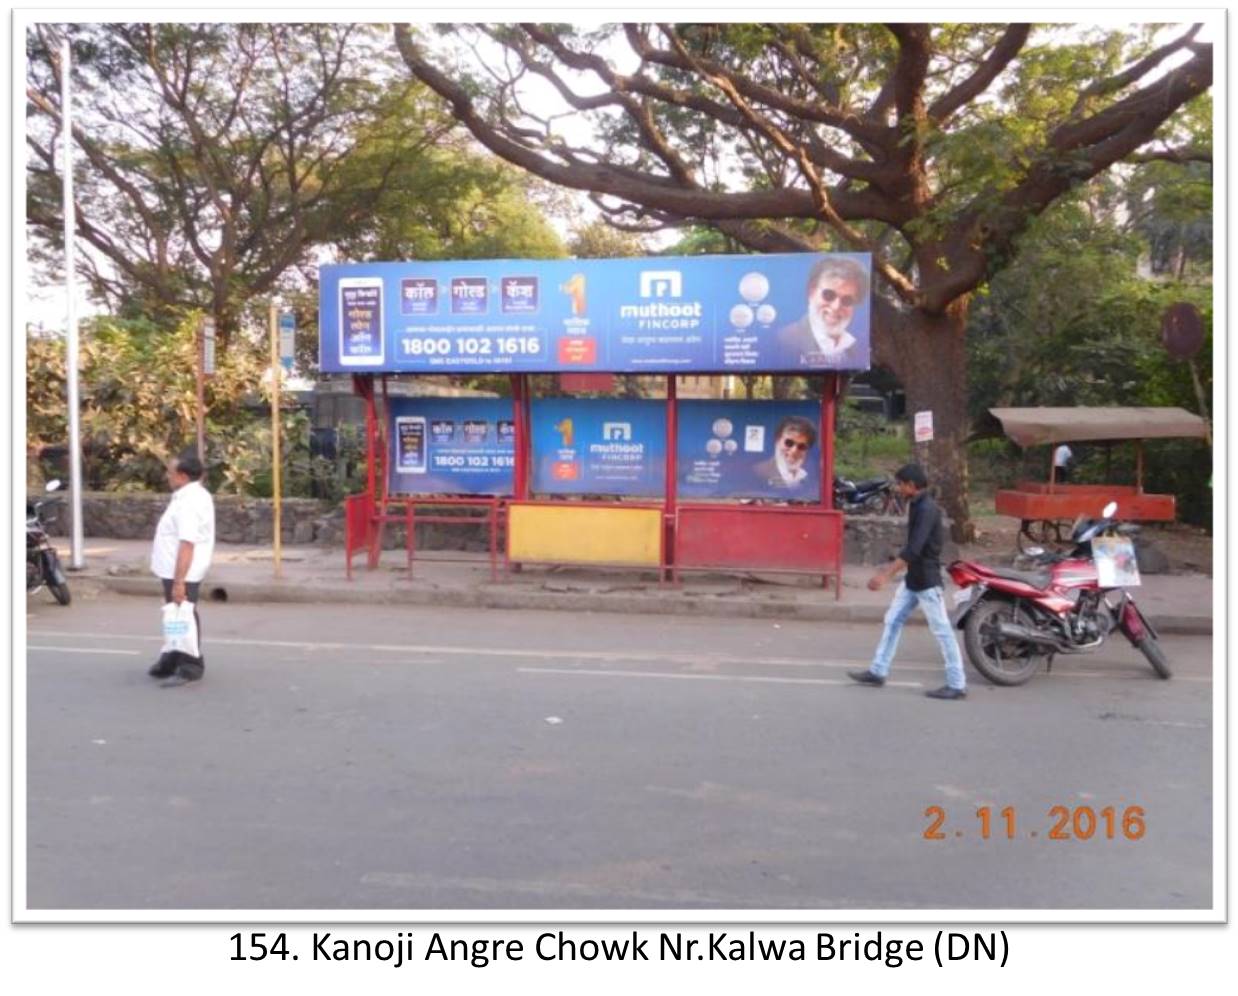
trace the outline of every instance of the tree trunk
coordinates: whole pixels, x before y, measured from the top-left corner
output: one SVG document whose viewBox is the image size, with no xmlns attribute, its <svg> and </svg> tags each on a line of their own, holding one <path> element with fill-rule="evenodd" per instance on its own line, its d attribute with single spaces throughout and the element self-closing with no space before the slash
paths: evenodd
<svg viewBox="0 0 1238 996">
<path fill-rule="evenodd" d="M 952 520 L 951 534 L 956 542 L 970 542 L 976 533 L 970 515 L 966 440 L 970 431 L 967 401 L 967 358 L 964 338 L 970 298 L 964 297 L 953 302 L 942 315 L 916 310 L 900 313 L 876 340 L 879 346 L 876 361 L 893 369 L 906 390 L 908 417 L 914 429 L 914 413 L 928 411 L 932 413 L 933 439 L 930 443 L 913 443 L 915 458 L 924 468 L 934 492 L 939 497 L 946 515 Z"/>
</svg>

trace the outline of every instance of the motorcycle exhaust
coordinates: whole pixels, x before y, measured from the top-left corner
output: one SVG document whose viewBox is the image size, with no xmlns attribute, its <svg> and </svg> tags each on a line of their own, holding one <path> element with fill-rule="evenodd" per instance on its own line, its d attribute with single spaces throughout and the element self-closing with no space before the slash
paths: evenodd
<svg viewBox="0 0 1238 996">
<path fill-rule="evenodd" d="M 997 629 L 1000 636 L 1007 639 L 1018 640 L 1057 650 L 1063 650 L 1062 640 L 1051 635 L 1019 624 L 1003 622 L 998 624 Z"/>
</svg>

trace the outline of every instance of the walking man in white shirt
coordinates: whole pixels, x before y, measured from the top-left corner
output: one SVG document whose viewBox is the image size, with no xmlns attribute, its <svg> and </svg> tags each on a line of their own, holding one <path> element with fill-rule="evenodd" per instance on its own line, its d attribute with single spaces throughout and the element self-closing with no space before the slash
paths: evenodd
<svg viewBox="0 0 1238 996">
<path fill-rule="evenodd" d="M 164 601 L 180 603 L 187 600 L 193 604 L 199 642 L 197 659 L 180 652 L 163 655 L 149 670 L 151 677 L 162 678 L 162 687 L 175 687 L 202 679 L 204 668 L 201 641 L 201 626 L 197 608 L 202 581 L 211 565 L 215 538 L 215 519 L 213 499 L 201 483 L 203 464 L 192 451 L 187 451 L 167 464 L 167 478 L 174 495 L 159 522 L 153 544 L 150 563 L 152 572 L 162 580 Z"/>
</svg>

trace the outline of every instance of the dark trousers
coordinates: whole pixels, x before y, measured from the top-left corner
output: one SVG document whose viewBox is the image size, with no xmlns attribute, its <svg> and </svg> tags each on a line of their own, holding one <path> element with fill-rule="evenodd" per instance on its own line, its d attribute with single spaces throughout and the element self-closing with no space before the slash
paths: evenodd
<svg viewBox="0 0 1238 996">
<path fill-rule="evenodd" d="M 194 606 L 194 616 L 198 634 L 199 656 L 195 658 L 179 651 L 161 655 L 158 667 L 158 676 L 170 676 L 176 672 L 191 680 L 198 680 L 203 676 L 205 667 L 204 661 L 202 628 L 197 606 L 202 582 L 186 582 L 186 597 Z M 172 593 L 173 579 L 161 579 L 165 603 L 172 601 Z"/>
</svg>

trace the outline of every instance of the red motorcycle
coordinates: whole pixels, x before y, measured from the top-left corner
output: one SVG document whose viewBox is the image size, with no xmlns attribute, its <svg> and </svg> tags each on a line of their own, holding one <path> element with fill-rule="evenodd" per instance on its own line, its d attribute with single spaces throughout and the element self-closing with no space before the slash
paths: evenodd
<svg viewBox="0 0 1238 996">
<path fill-rule="evenodd" d="M 1088 653 L 1099 649 L 1116 628 L 1142 653 L 1160 678 L 1170 678 L 1170 666 L 1158 642 L 1158 634 L 1127 591 L 1120 587 L 1101 587 L 1092 541 L 1105 537 L 1130 536 L 1140 527 L 1116 522 L 1117 504 L 1110 502 L 1097 520 L 1080 518 L 1071 529 L 1073 548 L 1068 555 L 1032 548 L 1027 551 L 1038 570 L 1021 571 L 956 560 L 947 570 L 961 590 L 954 596 L 960 607 L 954 622 L 964 633 L 964 645 L 971 664 L 994 684 L 1010 686 L 1026 683 L 1042 665 L 1050 669 L 1055 655 Z"/>
</svg>

